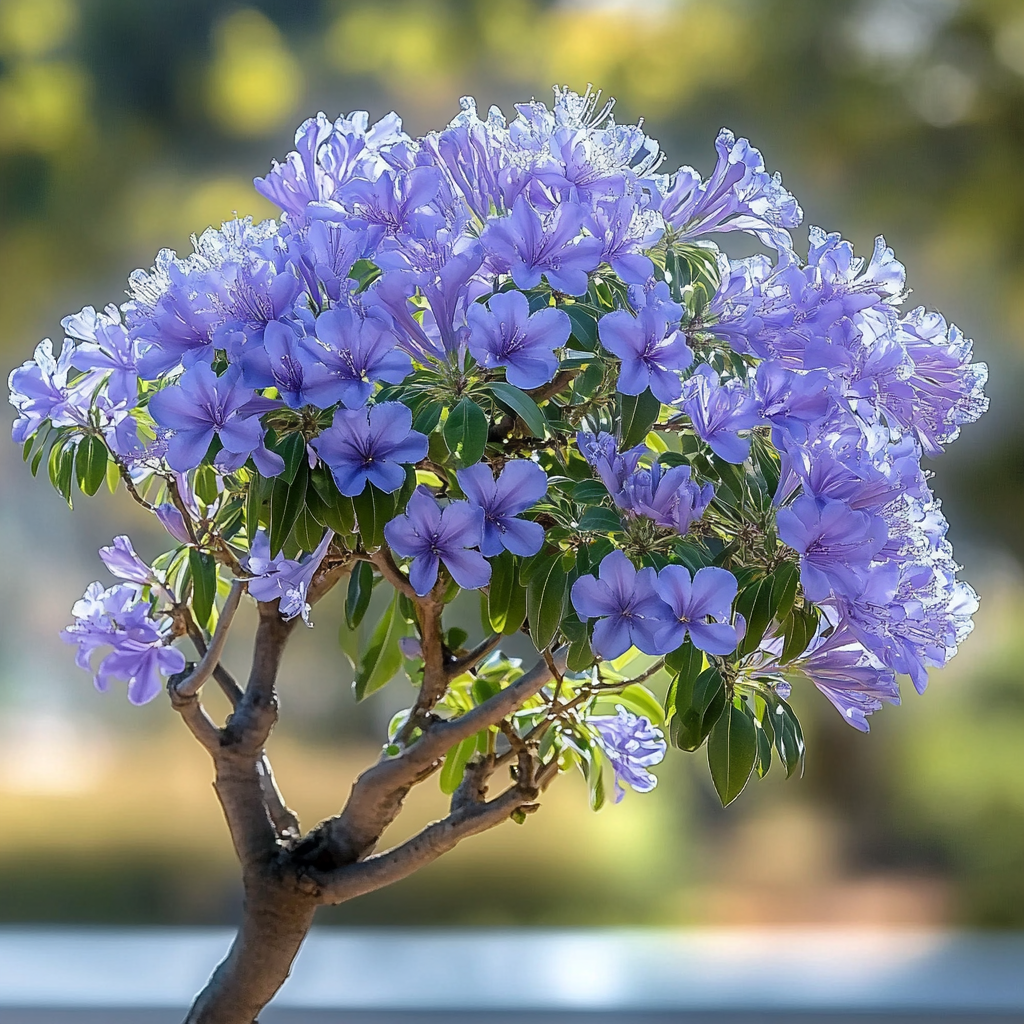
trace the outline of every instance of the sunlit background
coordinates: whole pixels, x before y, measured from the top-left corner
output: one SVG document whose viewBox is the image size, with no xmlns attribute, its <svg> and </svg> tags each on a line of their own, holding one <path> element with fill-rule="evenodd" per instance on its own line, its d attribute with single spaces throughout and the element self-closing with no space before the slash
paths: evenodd
<svg viewBox="0 0 1024 1024">
<path fill-rule="evenodd" d="M 566 778 L 529 822 L 474 839 L 413 879 L 324 915 L 336 923 L 647 924 L 840 923 L 1024 926 L 1024 738 L 1023 417 L 1018 396 L 1024 383 L 1024 9 L 1018 0 L 659 0 L 542 3 L 535 0 L 272 0 L 247 5 L 201 0 L 0 0 L 0 350 L 9 369 L 81 305 L 120 301 L 128 271 L 149 266 L 158 247 L 187 248 L 190 233 L 238 214 L 273 215 L 250 182 L 290 148 L 293 128 L 311 112 L 398 111 L 413 134 L 446 124 L 465 93 L 510 112 L 516 100 L 548 97 L 551 84 L 596 85 L 617 98 L 619 121 L 643 118 L 670 161 L 710 171 L 720 125 L 750 137 L 803 203 L 807 223 L 843 231 L 864 252 L 881 231 L 908 267 L 914 302 L 939 307 L 968 333 L 991 368 L 992 411 L 933 466 L 958 554 L 983 600 L 976 633 L 924 696 L 875 714 L 870 736 L 856 734 L 817 694 L 797 694 L 811 751 L 804 779 L 755 781 L 727 812 L 716 805 L 703 755 L 670 754 L 655 792 L 591 814 L 582 784 Z M 71 513 L 43 480 L 33 481 L 13 445 L 0 446 L 0 922 L 219 923 L 234 920 L 239 898 L 231 849 L 211 787 L 208 761 L 162 700 L 135 710 L 117 693 L 98 695 L 56 636 L 86 584 L 104 575 L 94 551 L 118 532 L 129 532 L 145 555 L 159 551 L 152 524 L 126 502 L 99 498 Z M 285 792 L 307 825 L 337 810 L 355 771 L 371 757 L 391 712 L 409 702 L 408 684 L 398 681 L 357 708 L 338 635 L 339 607 L 328 601 L 295 640 L 283 673 L 283 720 L 270 749 Z M 417 799 L 420 822 L 443 806 L 436 790 Z M 228 658 L 241 666 L 246 645 L 235 640 Z"/>
</svg>

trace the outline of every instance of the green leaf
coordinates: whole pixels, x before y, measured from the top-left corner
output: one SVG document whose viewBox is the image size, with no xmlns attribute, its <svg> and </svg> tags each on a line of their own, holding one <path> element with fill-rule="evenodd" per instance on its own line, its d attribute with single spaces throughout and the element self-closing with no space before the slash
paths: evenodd
<svg viewBox="0 0 1024 1024">
<path fill-rule="evenodd" d="M 278 478 L 290 485 L 294 482 L 300 467 L 303 463 L 308 464 L 306 453 L 306 444 L 304 436 L 298 432 L 293 432 L 285 435 L 276 442 L 273 449 L 284 459 L 285 468 Z"/>
<path fill-rule="evenodd" d="M 374 578 L 373 569 L 369 562 L 360 561 L 352 571 L 350 575 L 345 604 L 345 613 L 346 621 L 350 630 L 354 630 L 358 628 L 369 606 Z"/>
<path fill-rule="evenodd" d="M 541 651 L 548 647 L 554 638 L 562 619 L 566 597 L 568 576 L 562 565 L 561 556 L 554 556 L 546 565 L 533 573 L 527 587 L 527 616 L 529 620 L 531 637 L 537 650 Z"/>
<path fill-rule="evenodd" d="M 798 657 L 804 652 L 817 630 L 818 624 L 818 613 L 811 605 L 800 608 L 794 608 L 784 623 L 783 634 L 783 646 L 780 658 L 781 664 L 786 664 Z"/>
<path fill-rule="evenodd" d="M 313 552 L 323 539 L 325 528 L 311 512 L 308 507 L 304 507 L 299 514 L 294 525 L 292 535 L 301 549 L 307 552 Z M 307 488 L 307 495 L 312 492 L 312 488 Z"/>
<path fill-rule="evenodd" d="M 798 768 L 803 772 L 805 749 L 803 734 L 798 720 L 790 705 L 777 694 L 773 694 L 773 709 L 772 722 L 776 749 L 786 768 L 787 778 L 791 777 Z"/>
<path fill-rule="evenodd" d="M 383 542 L 383 530 L 386 523 L 395 515 L 395 501 L 393 495 L 379 490 L 374 485 L 367 483 L 363 491 L 352 499 L 352 503 L 357 521 L 360 535 L 364 546 L 368 550 L 379 548 Z"/>
<path fill-rule="evenodd" d="M 675 675 L 684 677 L 694 681 L 703 669 L 703 652 L 696 648 L 688 638 L 680 647 L 665 656 L 666 668 Z"/>
<path fill-rule="evenodd" d="M 246 531 L 250 545 L 258 530 L 264 504 L 273 486 L 272 482 L 264 478 L 257 473 L 251 477 L 246 498 Z"/>
<path fill-rule="evenodd" d="M 642 394 L 635 396 L 618 394 L 620 450 L 642 443 L 650 429 L 657 420 L 661 410 L 661 402 L 647 389 Z"/>
<path fill-rule="evenodd" d="M 755 650 L 761 642 L 772 619 L 772 602 L 773 578 L 767 575 L 748 585 L 739 595 L 736 602 L 736 611 L 746 619 L 746 632 L 737 649 L 740 656 L 748 654 Z"/>
<path fill-rule="evenodd" d="M 587 509 L 578 522 L 578 529 L 583 532 L 605 533 L 622 530 L 622 522 L 620 516 L 608 508 L 594 506 Z"/>
<path fill-rule="evenodd" d="M 679 676 L 674 687 L 673 699 L 672 740 L 680 749 L 691 751 L 698 749 L 717 721 L 724 709 L 726 699 L 724 681 L 716 668 L 710 667 L 695 675 Z"/>
<path fill-rule="evenodd" d="M 773 574 L 772 597 L 773 617 L 780 622 L 784 621 L 790 614 L 793 608 L 799 581 L 799 568 L 795 563 L 786 562 L 776 568 Z"/>
<path fill-rule="evenodd" d="M 466 396 L 451 410 L 443 428 L 442 434 L 449 451 L 466 466 L 474 464 L 482 458 L 486 446 L 488 430 L 488 419 L 482 408 Z"/>
<path fill-rule="evenodd" d="M 604 365 L 596 360 L 589 363 L 581 373 L 576 376 L 573 382 L 572 392 L 574 405 L 591 397 L 600 385 L 604 377 Z"/>
<path fill-rule="evenodd" d="M 586 776 L 588 784 L 590 806 L 592 810 L 599 811 L 606 801 L 605 770 L 606 759 L 599 746 L 592 743 L 583 764 L 587 767 Z"/>
<path fill-rule="evenodd" d="M 353 684 L 356 698 L 360 701 L 385 686 L 402 668 L 403 656 L 398 644 L 399 639 L 409 634 L 409 626 L 399 609 L 399 594 L 396 593 L 383 616 L 376 625 L 360 661 Z"/>
<path fill-rule="evenodd" d="M 661 726 L 665 720 L 665 712 L 657 698 L 647 687 L 639 683 L 629 685 L 619 693 L 609 698 L 614 702 L 622 704 L 636 714 L 647 717 L 653 725 Z"/>
<path fill-rule="evenodd" d="M 454 745 L 447 753 L 440 773 L 439 784 L 442 792 L 448 796 L 455 792 L 462 780 L 466 766 L 478 748 L 478 733 Z"/>
<path fill-rule="evenodd" d="M 489 624 L 495 632 L 500 633 L 504 631 L 513 589 L 516 585 L 516 567 L 514 558 L 510 552 L 503 550 L 499 555 L 491 559 L 491 577 L 488 589 L 487 602 L 487 615 Z"/>
<path fill-rule="evenodd" d="M 598 326 L 596 314 L 586 306 L 580 303 L 573 303 L 559 307 L 568 315 L 572 328 L 572 335 L 583 349 L 591 351 L 596 350 L 598 339 Z"/>
<path fill-rule="evenodd" d="M 416 413 L 413 422 L 413 430 L 426 434 L 430 434 L 438 424 L 443 407 L 442 403 L 437 401 L 430 401 L 423 404 Z"/>
<path fill-rule="evenodd" d="M 510 384 L 503 382 L 493 382 L 489 386 L 492 393 L 497 400 L 517 415 L 526 425 L 534 437 L 543 438 L 546 422 L 544 415 L 532 398 L 526 393 Z"/>
<path fill-rule="evenodd" d="M 583 504 L 596 504 L 608 498 L 609 493 L 604 484 L 596 480 L 585 480 L 575 484 L 572 489 L 572 497 L 574 501 Z"/>
<path fill-rule="evenodd" d="M 711 731 L 708 741 L 708 758 L 712 779 L 723 805 L 728 805 L 740 794 L 751 774 L 757 754 L 757 740 L 754 721 L 745 709 L 731 702 L 728 708 Z"/>
<path fill-rule="evenodd" d="M 270 523 L 269 536 L 271 557 L 276 557 L 289 537 L 300 513 L 304 507 L 308 476 L 307 464 L 302 462 L 290 486 L 282 475 L 275 478 L 270 497 Z"/>
<path fill-rule="evenodd" d="M 61 449 L 59 453 L 55 485 L 59 493 L 63 496 L 70 508 L 73 504 L 71 494 L 74 473 L 75 447 L 69 444 Z"/>
<path fill-rule="evenodd" d="M 527 611 L 527 591 L 520 578 L 521 566 L 517 564 L 515 570 L 515 580 L 510 597 L 504 625 L 501 630 L 502 635 L 512 635 L 521 629 L 526 619 Z"/>
<path fill-rule="evenodd" d="M 218 497 L 217 474 L 211 465 L 201 465 L 196 471 L 194 479 L 194 490 L 196 495 L 204 504 L 209 505 L 215 503 Z"/>
<path fill-rule="evenodd" d="M 209 626 L 217 590 L 217 564 L 212 555 L 190 548 L 188 554 L 189 565 L 193 584 L 192 607 L 197 623 L 205 629 Z"/>
<path fill-rule="evenodd" d="M 106 474 L 108 455 L 108 449 L 103 441 L 92 435 L 87 435 L 80 443 L 77 450 L 75 466 L 78 483 L 83 493 L 90 496 L 95 495 L 104 481 Z"/>
<path fill-rule="evenodd" d="M 309 482 L 313 486 L 307 489 L 307 505 L 319 521 L 343 537 L 355 531 L 356 519 L 352 498 L 341 495 L 329 470 L 321 464 L 309 473 Z"/>
</svg>

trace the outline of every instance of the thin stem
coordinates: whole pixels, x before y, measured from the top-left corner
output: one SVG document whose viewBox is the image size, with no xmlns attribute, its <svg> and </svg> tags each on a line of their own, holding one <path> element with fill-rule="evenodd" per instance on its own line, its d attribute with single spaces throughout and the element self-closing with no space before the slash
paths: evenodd
<svg viewBox="0 0 1024 1024">
<path fill-rule="evenodd" d="M 195 695 L 203 685 L 214 673 L 223 653 L 231 625 L 238 608 L 243 593 L 247 585 L 245 581 L 235 579 L 231 585 L 231 589 L 223 607 L 211 643 L 193 672 L 174 687 L 178 697 L 186 698 Z"/>
</svg>

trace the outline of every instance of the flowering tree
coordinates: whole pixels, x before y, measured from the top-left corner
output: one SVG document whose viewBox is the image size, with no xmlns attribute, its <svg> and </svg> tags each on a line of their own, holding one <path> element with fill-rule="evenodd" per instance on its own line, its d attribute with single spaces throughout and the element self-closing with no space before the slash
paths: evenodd
<svg viewBox="0 0 1024 1024">
<path fill-rule="evenodd" d="M 102 691 L 120 679 L 137 705 L 167 692 L 170 704 L 208 753 L 245 884 L 245 917 L 234 946 L 190 1011 L 188 1022 L 251 1023 L 285 979 L 318 905 L 340 903 L 403 878 L 472 835 L 531 813 L 558 774 L 581 769 L 594 805 L 652 787 L 667 745 L 707 752 L 712 780 L 725 804 L 777 760 L 789 776 L 805 755 L 800 726 L 787 700 L 792 686 L 815 686 L 857 730 L 884 702 L 899 703 L 899 674 L 923 691 L 929 666 L 943 666 L 969 631 L 977 597 L 957 576 L 944 521 L 921 465 L 984 411 L 985 366 L 971 363 L 971 343 L 935 312 L 903 310 L 905 270 L 880 238 L 867 263 L 838 235 L 812 228 L 806 259 L 790 238 L 802 211 L 753 147 L 723 130 L 712 175 L 655 173 L 663 154 L 638 125 L 618 126 L 595 96 L 556 89 L 554 108 L 527 102 L 508 123 L 495 108 L 481 121 L 470 99 L 446 130 L 413 140 L 393 114 L 370 127 L 366 113 L 305 121 L 291 153 L 255 186 L 283 210 L 281 221 L 236 220 L 200 235 L 188 257 L 161 250 L 151 271 L 131 275 L 129 302 L 67 317 L 59 356 L 48 339 L 10 379 L 15 435 L 34 474 L 44 462 L 63 498 L 122 488 L 161 522 L 174 546 L 148 566 L 123 536 L 99 552 L 117 585 L 91 584 L 63 635 Z M 378 585 L 391 596 L 356 665 L 355 696 L 363 700 L 405 669 L 416 693 L 337 815 L 304 832 L 276 786 L 265 748 L 278 716 L 277 672 L 286 643 L 320 597 L 345 585 L 345 622 L 356 630 Z M 411 789 L 434 776 L 451 799 L 449 814 L 393 849 L 376 849 Z M 259 610 L 252 663 L 244 685 L 221 663 L 226 637 L 246 593 Z M 462 591 L 477 591 L 486 634 L 478 644 L 447 609 Z M 736 231 L 764 254 L 729 260 L 709 237 Z M 538 655 L 528 670 L 501 652 L 502 638 L 525 632 Z M 212 679 L 234 707 L 223 726 L 210 719 L 200 699 Z"/>
</svg>

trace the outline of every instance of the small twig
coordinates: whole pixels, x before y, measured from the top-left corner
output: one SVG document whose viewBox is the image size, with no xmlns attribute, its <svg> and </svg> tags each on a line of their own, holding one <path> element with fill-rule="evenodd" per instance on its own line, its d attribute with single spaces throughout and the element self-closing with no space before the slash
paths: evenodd
<svg viewBox="0 0 1024 1024">
<path fill-rule="evenodd" d="M 500 643 L 503 637 L 499 634 L 492 634 L 465 655 L 449 663 L 446 669 L 449 679 L 453 679 L 474 667 L 491 653 Z"/>
<path fill-rule="evenodd" d="M 206 681 L 213 675 L 223 653 L 230 627 L 247 584 L 241 580 L 233 580 L 228 598 L 223 607 L 212 641 L 193 672 L 185 679 L 175 685 L 175 693 L 182 698 L 187 698 L 195 695 Z"/>
<path fill-rule="evenodd" d="M 390 550 L 386 545 L 382 545 L 377 551 L 370 555 L 368 559 L 381 573 L 384 578 L 388 580 L 396 590 L 415 601 L 420 600 L 407 577 L 402 574 L 395 561 Z"/>
<path fill-rule="evenodd" d="M 139 492 L 135 484 L 125 463 L 116 454 L 110 453 L 117 467 L 122 480 L 128 492 L 137 503 L 148 511 L 155 513 L 157 508 L 154 504 L 146 500 Z"/>
</svg>

